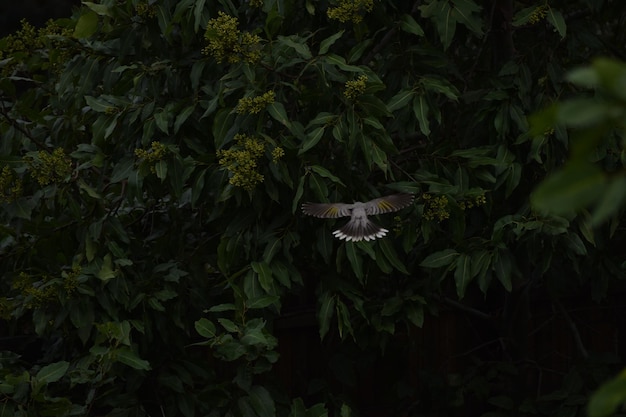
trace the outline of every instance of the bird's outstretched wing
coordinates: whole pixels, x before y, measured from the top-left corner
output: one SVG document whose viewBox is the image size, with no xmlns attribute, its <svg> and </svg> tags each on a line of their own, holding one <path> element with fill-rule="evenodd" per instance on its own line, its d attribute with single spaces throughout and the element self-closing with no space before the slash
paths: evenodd
<svg viewBox="0 0 626 417">
<path fill-rule="evenodd" d="M 372 200 L 366 203 L 366 213 L 369 215 L 375 215 L 397 211 L 408 206 L 413 202 L 414 196 L 411 194 L 394 194 Z"/>
<path fill-rule="evenodd" d="M 302 210 L 305 214 L 316 217 L 321 218 L 335 218 L 347 216 L 351 215 L 352 204 L 336 203 L 302 203 Z"/>
</svg>

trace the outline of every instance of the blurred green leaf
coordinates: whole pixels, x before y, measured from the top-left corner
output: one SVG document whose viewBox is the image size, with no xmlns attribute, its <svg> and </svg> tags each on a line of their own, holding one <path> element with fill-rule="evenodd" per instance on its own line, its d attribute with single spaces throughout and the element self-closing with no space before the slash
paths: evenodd
<svg viewBox="0 0 626 417">
<path fill-rule="evenodd" d="M 626 403 L 626 372 L 622 371 L 619 375 L 600 386 L 592 395 L 587 407 L 587 412 L 590 417 L 607 417 L 614 414 L 622 404 Z"/>
<path fill-rule="evenodd" d="M 582 161 L 570 161 L 564 168 L 548 177 L 531 195 L 531 203 L 536 210 L 558 214 L 565 214 L 578 211 L 595 201 L 606 192 L 607 181 L 604 173 L 595 165 Z"/>
</svg>

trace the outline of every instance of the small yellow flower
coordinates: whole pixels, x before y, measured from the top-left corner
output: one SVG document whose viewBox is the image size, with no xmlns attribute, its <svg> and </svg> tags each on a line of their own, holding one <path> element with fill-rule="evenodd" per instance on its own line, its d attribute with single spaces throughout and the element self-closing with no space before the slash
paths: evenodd
<svg viewBox="0 0 626 417">
<path fill-rule="evenodd" d="M 138 16 L 140 16 L 144 18 L 152 18 L 157 16 L 157 9 L 154 4 L 150 5 L 147 1 L 141 1 L 135 6 L 135 10 Z"/>
<path fill-rule="evenodd" d="M 272 151 L 272 161 L 273 163 L 277 163 L 284 155 L 285 153 L 283 148 L 279 147 L 275 147 Z"/>
<path fill-rule="evenodd" d="M 252 114 L 256 114 L 258 113 L 267 106 L 275 102 L 275 94 L 273 90 L 269 90 L 269 91 L 260 96 L 250 97 L 245 97 L 239 100 L 238 104 L 236 108 L 236 112 L 240 114 L 245 113 Z"/>
<path fill-rule="evenodd" d="M 169 152 L 165 145 L 158 141 L 153 141 L 151 144 L 151 148 L 146 150 L 146 149 L 137 148 L 134 152 L 137 157 L 149 163 L 151 172 L 155 173 L 155 169 L 154 164 L 159 161 L 163 160 Z"/>
<path fill-rule="evenodd" d="M 549 5 L 545 4 L 535 8 L 531 14 L 531 15 L 528 22 L 531 24 L 535 24 L 539 22 L 545 18 L 549 9 Z"/>
<path fill-rule="evenodd" d="M 65 180 L 67 176 L 69 176 L 72 171 L 72 164 L 71 159 L 67 156 L 62 148 L 56 148 L 52 153 L 45 151 L 39 151 L 35 159 L 31 158 L 27 160 L 31 170 L 31 174 L 41 186 L 47 185 L 51 183 L 59 183 Z"/>
<path fill-rule="evenodd" d="M 345 85 L 344 96 L 350 100 L 354 100 L 358 97 L 363 94 L 366 88 L 366 84 L 368 77 L 364 74 L 359 76 L 356 80 L 351 80 L 346 82 Z"/>
<path fill-rule="evenodd" d="M 204 37 L 208 41 L 208 45 L 204 48 L 202 52 L 207 55 L 212 55 L 219 64 L 225 61 L 229 63 L 236 63 L 242 61 L 250 63 L 254 63 L 260 60 L 261 56 L 261 38 L 248 32 L 241 32 L 238 28 L 239 23 L 237 18 L 228 15 L 222 12 L 218 12 L 218 17 L 209 21 Z"/>
<path fill-rule="evenodd" d="M 15 172 L 10 168 L 5 165 L 0 173 L 0 201 L 9 202 L 13 201 L 22 195 L 23 190 L 22 187 L 22 182 L 20 178 L 16 176 Z"/>
<path fill-rule="evenodd" d="M 373 0 L 340 0 L 339 6 L 334 8 L 329 8 L 327 11 L 327 15 L 330 19 L 337 20 L 343 23 L 351 21 L 355 24 L 357 24 L 361 22 L 363 18 L 363 14 L 367 12 L 371 12 L 373 8 Z"/>
<path fill-rule="evenodd" d="M 228 182 L 234 186 L 243 188 L 248 191 L 252 191 L 257 184 L 263 182 L 264 176 L 258 172 L 258 161 L 264 153 L 266 145 L 257 138 L 246 135 L 239 134 L 234 137 L 235 144 L 232 148 L 225 150 L 218 150 L 217 155 L 219 165 L 229 171 L 231 176 Z"/>
<path fill-rule="evenodd" d="M 436 220 L 440 222 L 449 218 L 450 214 L 447 208 L 449 201 L 445 195 L 441 196 L 431 196 L 425 193 L 422 197 L 425 201 L 423 216 L 428 221 Z M 424 196 L 429 196 L 425 199 Z"/>
</svg>

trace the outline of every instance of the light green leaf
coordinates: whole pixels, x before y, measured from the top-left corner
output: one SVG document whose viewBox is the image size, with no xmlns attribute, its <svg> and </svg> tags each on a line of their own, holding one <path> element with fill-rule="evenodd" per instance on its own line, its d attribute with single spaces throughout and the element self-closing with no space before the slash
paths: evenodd
<svg viewBox="0 0 626 417">
<path fill-rule="evenodd" d="M 106 5 L 102 4 L 99 4 L 91 2 L 83 1 L 82 4 L 86 6 L 90 9 L 97 13 L 99 15 L 111 16 L 110 7 Z"/>
<path fill-rule="evenodd" d="M 216 328 L 214 324 L 209 320 L 205 318 L 201 318 L 194 323 L 194 327 L 198 334 L 206 338 L 214 338 L 216 335 Z"/>
<path fill-rule="evenodd" d="M 84 39 L 90 37 L 97 32 L 98 26 L 98 14 L 93 11 L 88 11 L 80 16 L 78 20 L 74 29 L 73 36 L 78 39 Z"/>
<path fill-rule="evenodd" d="M 302 145 L 301 149 L 299 150 L 298 155 L 300 155 L 304 153 L 315 146 L 320 140 L 323 136 L 325 130 L 325 126 L 318 127 L 308 134 Z"/>
<path fill-rule="evenodd" d="M 224 318 L 218 318 L 217 320 L 222 326 L 225 330 L 231 333 L 236 333 L 240 331 L 239 326 L 238 326 L 232 321 L 228 319 Z"/>
<path fill-rule="evenodd" d="M 60 380 L 64 376 L 67 371 L 69 367 L 69 362 L 64 361 L 60 361 L 47 365 L 43 367 L 37 372 L 36 377 L 37 382 L 43 385 Z"/>
</svg>

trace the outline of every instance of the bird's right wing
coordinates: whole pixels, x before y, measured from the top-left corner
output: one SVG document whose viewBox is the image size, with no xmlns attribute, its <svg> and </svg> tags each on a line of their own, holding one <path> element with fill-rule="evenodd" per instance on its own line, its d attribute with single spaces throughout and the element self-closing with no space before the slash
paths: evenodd
<svg viewBox="0 0 626 417">
<path fill-rule="evenodd" d="M 408 206 L 413 202 L 414 196 L 411 194 L 394 194 L 372 200 L 366 203 L 366 213 L 369 215 L 375 215 L 397 211 Z"/>
<path fill-rule="evenodd" d="M 351 215 L 352 204 L 336 203 L 307 203 L 302 203 L 302 210 L 305 214 L 316 217 L 321 218 L 335 218 L 347 216 Z"/>
</svg>

